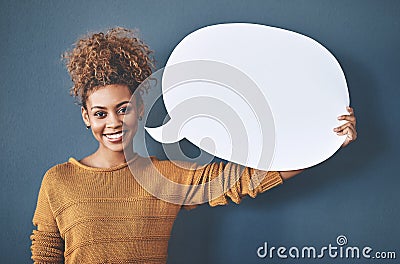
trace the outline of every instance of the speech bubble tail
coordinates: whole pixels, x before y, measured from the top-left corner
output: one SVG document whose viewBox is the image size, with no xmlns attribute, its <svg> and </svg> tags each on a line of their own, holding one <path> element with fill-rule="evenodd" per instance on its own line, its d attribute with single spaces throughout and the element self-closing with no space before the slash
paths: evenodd
<svg viewBox="0 0 400 264">
<path fill-rule="evenodd" d="M 163 143 L 170 144 L 168 143 L 173 143 L 177 142 L 181 140 L 181 138 L 172 137 L 168 137 L 165 132 L 165 125 L 163 126 L 161 126 L 153 128 L 148 127 L 144 127 L 147 132 L 152 138 L 158 142 Z"/>
</svg>

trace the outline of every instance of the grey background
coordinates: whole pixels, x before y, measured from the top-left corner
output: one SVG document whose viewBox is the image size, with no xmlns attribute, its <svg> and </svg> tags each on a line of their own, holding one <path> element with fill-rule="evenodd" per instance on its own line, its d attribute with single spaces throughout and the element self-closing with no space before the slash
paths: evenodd
<svg viewBox="0 0 400 264">
<path fill-rule="evenodd" d="M 314 38 L 330 50 L 342 65 L 348 81 L 352 105 L 357 113 L 359 137 L 357 142 L 342 150 L 327 161 L 309 170 L 285 184 L 254 199 L 247 198 L 240 204 L 214 208 L 204 205 L 190 212 L 182 211 L 177 219 L 170 242 L 168 263 L 399 263 L 395 260 L 388 261 L 332 259 L 314 260 L 257 259 L 256 250 L 265 240 L 272 246 L 322 246 L 336 243 L 336 237 L 341 234 L 346 235 L 351 246 L 368 246 L 376 250 L 396 250 L 400 259 L 400 242 L 399 177 L 398 170 L 400 153 L 399 128 L 399 94 L 400 1 L 192 1 L 0 1 L 0 56 L 1 182 L 0 186 L 1 204 L 0 212 L 1 236 L 0 258 L 2 263 L 29 263 L 31 222 L 42 177 L 46 170 L 54 165 L 65 161 L 71 156 L 81 158 L 96 150 L 96 143 L 80 119 L 80 111 L 68 94 L 71 83 L 64 67 L 60 61 L 60 54 L 71 46 L 77 37 L 90 31 L 102 30 L 117 25 L 140 29 L 144 39 L 155 52 L 158 68 L 162 68 L 175 45 L 187 34 L 206 25 L 228 22 L 253 22 L 292 30 Z"/>
</svg>

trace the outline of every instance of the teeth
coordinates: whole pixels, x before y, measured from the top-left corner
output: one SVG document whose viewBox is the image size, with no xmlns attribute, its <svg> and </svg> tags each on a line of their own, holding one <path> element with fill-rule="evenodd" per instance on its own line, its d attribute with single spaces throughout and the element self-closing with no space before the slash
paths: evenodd
<svg viewBox="0 0 400 264">
<path fill-rule="evenodd" d="M 121 131 L 120 133 L 112 134 L 105 135 L 107 136 L 105 137 L 112 139 L 116 139 L 122 136 L 123 133 Z"/>
</svg>

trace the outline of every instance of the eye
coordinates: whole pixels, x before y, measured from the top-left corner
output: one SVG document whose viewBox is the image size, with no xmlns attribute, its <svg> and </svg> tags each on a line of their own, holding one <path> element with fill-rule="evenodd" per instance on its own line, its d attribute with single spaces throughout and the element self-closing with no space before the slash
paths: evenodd
<svg viewBox="0 0 400 264">
<path fill-rule="evenodd" d="M 106 113 L 102 111 L 98 111 L 94 113 L 94 117 L 95 116 L 99 118 L 104 118 L 106 115 Z"/>
<path fill-rule="evenodd" d="M 117 112 L 117 113 L 122 114 L 128 114 L 126 113 L 130 112 L 131 108 L 129 107 L 124 107 L 120 108 Z"/>
</svg>

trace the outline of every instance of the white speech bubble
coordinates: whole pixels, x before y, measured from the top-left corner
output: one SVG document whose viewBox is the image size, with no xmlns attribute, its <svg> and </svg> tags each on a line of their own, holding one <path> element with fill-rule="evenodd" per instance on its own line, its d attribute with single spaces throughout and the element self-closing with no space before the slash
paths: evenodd
<svg viewBox="0 0 400 264">
<path fill-rule="evenodd" d="M 186 138 L 200 148 L 220 158 L 257 169 L 282 171 L 306 168 L 318 164 L 333 155 L 345 140 L 344 136 L 338 136 L 332 130 L 343 122 L 336 120 L 339 115 L 346 114 L 345 107 L 349 105 L 349 96 L 344 74 L 338 62 L 328 50 L 313 39 L 291 31 L 257 24 L 235 23 L 209 26 L 198 30 L 188 35 L 177 45 L 169 58 L 164 72 L 162 86 L 164 104 L 171 119 L 167 124 L 156 128 L 146 128 L 147 132 L 156 140 L 162 143 L 171 143 Z M 243 129 L 242 142 L 237 141 L 237 129 Z M 220 113 L 233 110 L 237 115 Z M 246 152 L 242 155 L 232 155 L 241 151 Z M 245 87 L 237 86 L 240 82 L 245 83 Z M 236 70 L 238 74 L 225 75 Z M 207 99 L 210 103 L 210 110 L 207 106 Z M 222 108 L 217 109 L 219 101 Z"/>
</svg>

